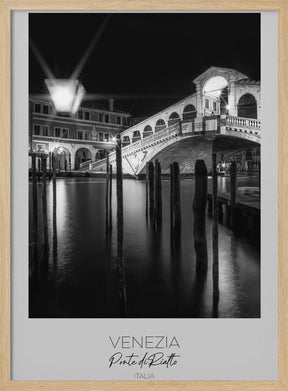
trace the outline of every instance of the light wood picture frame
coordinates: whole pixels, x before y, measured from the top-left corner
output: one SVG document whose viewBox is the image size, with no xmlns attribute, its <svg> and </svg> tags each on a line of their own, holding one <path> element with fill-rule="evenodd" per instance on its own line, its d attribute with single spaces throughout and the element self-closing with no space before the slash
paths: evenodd
<svg viewBox="0 0 288 391">
<path fill-rule="evenodd" d="M 89 0 L 85 1 L 65 0 L 0 0 L 0 46 L 1 50 L 0 63 L 0 89 L 1 93 L 0 108 L 1 137 L 0 148 L 0 298 L 0 390 L 6 391 L 11 390 L 76 390 L 176 390 L 252 390 L 288 390 L 288 287 L 288 258 L 286 253 L 288 229 L 288 204 L 286 200 L 288 192 L 288 178 L 287 174 L 288 158 L 288 94 L 287 90 L 288 76 L 288 0 L 257 0 L 245 1 L 225 0 L 217 1 L 211 0 L 155 1 L 119 0 L 115 1 L 105 0 Z M 278 381 L 272 381 L 94 381 L 13 381 L 10 376 L 11 360 L 11 341 L 10 337 L 11 323 L 10 300 L 11 300 L 10 251 L 11 226 L 10 221 L 11 172 L 10 159 L 11 145 L 10 141 L 11 93 L 11 59 L 10 55 L 11 33 L 10 26 L 11 14 L 14 10 L 37 11 L 98 11 L 230 11 L 278 11 L 278 154 L 278 296 Z"/>
</svg>

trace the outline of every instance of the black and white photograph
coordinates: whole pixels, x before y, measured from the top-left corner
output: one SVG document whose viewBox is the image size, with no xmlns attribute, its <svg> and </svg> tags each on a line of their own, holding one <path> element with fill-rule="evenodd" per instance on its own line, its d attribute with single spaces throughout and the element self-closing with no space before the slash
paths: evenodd
<svg viewBox="0 0 288 391">
<path fill-rule="evenodd" d="M 261 215 L 261 14 L 257 12 L 166 12 L 30 12 L 29 17 L 29 125 L 27 154 L 29 174 L 29 318 L 261 318 L 261 261 L 260 257 Z"/>
</svg>

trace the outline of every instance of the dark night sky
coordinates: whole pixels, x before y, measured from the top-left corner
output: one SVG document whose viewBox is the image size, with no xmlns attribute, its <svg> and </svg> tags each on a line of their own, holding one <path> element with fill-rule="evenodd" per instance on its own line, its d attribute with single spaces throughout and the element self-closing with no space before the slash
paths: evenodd
<svg viewBox="0 0 288 391">
<path fill-rule="evenodd" d="M 87 92 L 112 94 L 133 95 L 130 99 L 116 99 L 115 104 L 116 108 L 130 112 L 135 118 L 150 115 L 194 92 L 192 80 L 212 65 L 237 69 L 255 80 L 260 80 L 260 14 L 230 14 L 152 13 L 124 14 L 112 14 L 99 40 L 80 74 L 80 78 Z M 68 78 L 71 74 L 95 35 L 106 15 L 97 13 L 75 14 L 62 13 L 58 14 L 44 13 L 40 14 L 34 13 L 29 16 L 29 35 L 57 78 Z M 31 50 L 29 60 L 30 93 L 43 92 L 45 75 Z M 141 98 L 142 93 L 152 98 Z"/>
</svg>

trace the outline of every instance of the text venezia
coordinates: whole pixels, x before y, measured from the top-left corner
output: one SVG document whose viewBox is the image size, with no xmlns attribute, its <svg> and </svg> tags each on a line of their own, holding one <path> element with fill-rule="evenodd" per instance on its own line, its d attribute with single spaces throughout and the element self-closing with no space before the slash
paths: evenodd
<svg viewBox="0 0 288 391">
<path fill-rule="evenodd" d="M 175 336 L 171 337 L 163 336 L 143 336 L 139 337 L 129 336 L 120 336 L 115 338 L 109 337 L 109 339 L 114 349 L 118 350 L 109 357 L 109 368 L 117 365 L 124 366 L 138 366 L 141 368 L 145 367 L 162 366 L 168 368 L 176 365 L 180 356 L 173 351 L 172 353 L 160 351 L 159 350 L 175 349 L 180 349 L 180 345 Z M 154 349 L 158 352 L 143 352 L 143 354 L 136 354 L 135 352 L 128 352 L 124 354 L 119 350 L 124 349 L 137 349 L 137 353 L 139 349 Z"/>
</svg>

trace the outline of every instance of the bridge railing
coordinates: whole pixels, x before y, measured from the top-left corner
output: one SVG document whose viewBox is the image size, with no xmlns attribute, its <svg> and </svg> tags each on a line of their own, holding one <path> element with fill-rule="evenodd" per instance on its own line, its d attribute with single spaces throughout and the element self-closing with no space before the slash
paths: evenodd
<svg viewBox="0 0 288 391">
<path fill-rule="evenodd" d="M 254 119 L 241 117 L 227 116 L 226 119 L 226 125 L 231 126 L 233 126 L 241 128 L 248 128 L 248 129 L 260 131 L 261 129 L 261 121 L 258 119 Z"/>
<path fill-rule="evenodd" d="M 80 169 L 82 169 L 90 166 L 88 165 L 92 163 L 92 159 L 90 159 L 82 163 L 80 163 Z"/>
<path fill-rule="evenodd" d="M 152 143 L 173 135 L 180 133 L 180 128 L 179 123 L 171 125 L 168 127 L 150 135 L 150 136 L 144 138 L 126 146 L 122 148 L 122 158 L 137 150 L 146 147 Z M 99 160 L 86 165 L 85 167 L 92 169 L 99 168 L 106 164 L 106 157 L 105 159 Z M 116 158 L 116 153 L 112 151 L 109 155 L 109 159 L 111 164 L 115 162 Z"/>
<path fill-rule="evenodd" d="M 154 133 L 147 137 L 129 145 L 122 148 L 122 152 L 123 156 L 128 154 L 138 149 L 141 149 L 147 146 L 156 141 L 158 141 L 168 136 L 171 136 L 172 134 L 176 134 L 180 132 L 180 127 L 178 123 L 174 124 L 172 124 L 172 125 L 155 133 Z"/>
</svg>

